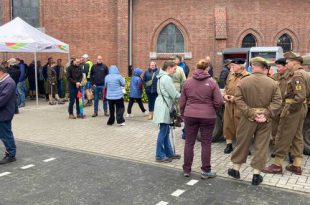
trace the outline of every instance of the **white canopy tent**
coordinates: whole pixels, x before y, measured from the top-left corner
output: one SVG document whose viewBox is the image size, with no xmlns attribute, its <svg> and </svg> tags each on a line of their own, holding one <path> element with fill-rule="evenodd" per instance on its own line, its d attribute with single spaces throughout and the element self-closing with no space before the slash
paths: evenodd
<svg viewBox="0 0 310 205">
<path fill-rule="evenodd" d="M 69 45 L 54 38 L 44 33 L 33 27 L 18 17 L 0 27 L 0 52 L 11 52 L 15 53 L 19 52 L 26 53 L 34 53 L 35 70 L 36 92 L 36 102 L 38 106 L 38 90 L 37 67 L 37 53 L 67 53 L 69 56 Z"/>
</svg>

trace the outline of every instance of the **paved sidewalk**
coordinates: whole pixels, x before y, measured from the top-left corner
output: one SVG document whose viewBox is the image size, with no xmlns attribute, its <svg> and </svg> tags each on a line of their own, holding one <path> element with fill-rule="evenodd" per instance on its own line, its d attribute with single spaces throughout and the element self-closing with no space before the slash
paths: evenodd
<svg viewBox="0 0 310 205">
<path fill-rule="evenodd" d="M 158 131 L 158 127 L 143 116 L 136 103 L 133 110 L 134 118 L 126 119 L 126 126 L 120 127 L 116 125 L 110 126 L 106 126 L 107 118 L 100 109 L 98 118 L 90 118 L 94 108 L 90 107 L 85 108 L 87 118 L 82 120 L 78 119 L 69 121 L 67 113 L 67 105 L 58 105 L 52 106 L 42 103 L 38 108 L 31 105 L 20 110 L 20 114 L 15 116 L 13 123 L 13 127 L 15 136 L 18 140 L 28 141 L 70 149 L 74 149 L 101 154 L 113 156 L 126 159 L 139 161 L 150 164 L 155 164 L 161 166 L 167 166 L 182 169 L 182 165 L 183 159 L 174 161 L 168 164 L 159 164 L 155 162 L 155 147 Z M 286 171 L 283 175 L 276 175 L 264 174 L 264 180 L 263 184 L 298 191 L 310 193 L 310 160 L 309 156 L 304 156 L 303 163 L 303 176 L 294 175 Z M 219 176 L 228 177 L 227 171 L 232 165 L 230 161 L 230 155 L 223 155 L 224 143 L 214 143 L 212 146 L 212 162 L 213 170 L 217 172 Z M 252 169 L 249 165 L 251 157 L 249 157 L 248 163 L 241 168 L 241 179 L 250 182 L 252 178 Z M 184 142 L 181 138 L 181 128 L 176 128 L 176 152 L 183 155 Z M 195 154 L 193 166 L 193 171 L 200 172 L 200 152 L 201 148 L 198 142 L 195 147 Z"/>
</svg>

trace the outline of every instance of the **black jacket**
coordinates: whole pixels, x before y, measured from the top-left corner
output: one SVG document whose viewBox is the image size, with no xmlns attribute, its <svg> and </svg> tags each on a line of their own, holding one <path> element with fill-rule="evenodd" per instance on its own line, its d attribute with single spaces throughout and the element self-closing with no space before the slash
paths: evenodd
<svg viewBox="0 0 310 205">
<path fill-rule="evenodd" d="M 67 79 L 71 85 L 75 86 L 75 85 L 77 82 L 81 82 L 83 78 L 83 68 L 80 66 L 74 65 L 70 65 L 67 70 Z"/>
<path fill-rule="evenodd" d="M 109 74 L 108 67 L 104 64 L 94 64 L 91 70 L 90 76 L 90 80 L 92 84 L 93 85 L 100 86 L 104 86 L 105 81 L 104 81 L 106 76 Z"/>
<path fill-rule="evenodd" d="M 226 67 L 224 67 L 220 74 L 219 83 L 219 88 L 222 89 L 225 87 L 227 78 L 230 72 L 230 70 Z"/>
<path fill-rule="evenodd" d="M 8 68 L 8 73 L 10 76 L 15 82 L 17 84 L 19 80 L 20 74 L 20 70 L 18 65 L 13 65 Z"/>
<path fill-rule="evenodd" d="M 33 63 L 31 63 L 28 68 L 28 80 L 31 81 L 35 81 L 35 64 Z"/>
</svg>

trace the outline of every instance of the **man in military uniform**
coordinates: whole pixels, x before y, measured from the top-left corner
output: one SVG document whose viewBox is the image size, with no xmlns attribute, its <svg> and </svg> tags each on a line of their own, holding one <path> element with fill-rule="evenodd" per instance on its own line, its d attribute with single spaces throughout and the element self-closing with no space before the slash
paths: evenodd
<svg viewBox="0 0 310 205">
<path fill-rule="evenodd" d="M 286 66 L 286 60 L 285 58 L 281 58 L 275 61 L 275 62 L 277 69 L 277 73 L 274 74 L 273 77 L 276 81 L 278 81 L 281 93 L 282 99 L 285 94 L 286 88 L 287 88 L 287 84 L 288 70 Z M 274 145 L 276 142 L 276 136 L 280 119 L 280 116 L 281 112 L 279 112 L 279 115 L 275 116 L 272 120 L 272 138 Z M 282 108 L 285 104 L 285 100 L 283 100 L 282 104 Z"/>
<path fill-rule="evenodd" d="M 226 85 L 224 91 L 225 106 L 224 117 L 224 123 L 223 128 L 224 136 L 226 140 L 226 148 L 224 149 L 224 153 L 227 154 L 231 153 L 233 151 L 232 140 L 235 138 L 236 134 L 237 127 L 239 123 L 240 117 L 240 111 L 237 106 L 236 106 L 234 97 L 235 95 L 235 89 L 237 85 L 238 82 L 243 78 L 250 75 L 245 69 L 243 65 L 246 62 L 242 59 L 234 59 L 236 60 L 232 60 L 230 65 L 232 71 L 227 78 Z"/>
<path fill-rule="evenodd" d="M 264 71 L 268 66 L 267 61 L 263 58 L 257 57 L 252 59 L 251 58 L 251 63 L 253 74 L 242 79 L 238 84 L 236 88 L 235 102 L 242 114 L 240 120 L 237 130 L 237 136 L 236 134 L 237 142 L 236 147 L 232 155 L 231 160 L 233 163 L 233 168 L 228 170 L 228 175 L 238 179 L 240 178 L 240 173 L 239 171 L 242 164 L 245 163 L 248 155 L 250 146 L 253 141 L 253 146 L 255 150 L 251 165 L 254 170 L 252 181 L 252 185 L 258 185 L 263 181 L 263 177 L 260 174 L 261 170 L 265 167 L 267 161 L 268 147 L 270 140 L 271 122 L 270 118 L 276 116 L 281 107 L 282 100 L 279 86 L 275 80 L 265 75 Z"/>
<path fill-rule="evenodd" d="M 307 98 L 309 97 L 310 89 L 310 77 L 308 73 L 303 69 L 301 65 L 303 61 L 302 57 L 292 52 L 284 53 L 284 57 L 286 58 L 287 66 L 289 73 L 287 79 L 287 88 L 284 97 L 285 104 L 281 112 L 279 125 L 277 135 L 277 139 L 274 150 L 275 157 L 272 164 L 264 169 L 263 172 L 267 173 L 278 174 L 282 174 L 282 167 L 284 158 L 288 153 L 291 149 L 291 153 L 294 158 L 293 164 L 289 164 L 285 169 L 289 171 L 298 175 L 302 174 L 301 166 L 303 154 L 303 136 L 302 132 L 304 120 L 306 116 L 308 108 L 307 107 Z"/>
</svg>

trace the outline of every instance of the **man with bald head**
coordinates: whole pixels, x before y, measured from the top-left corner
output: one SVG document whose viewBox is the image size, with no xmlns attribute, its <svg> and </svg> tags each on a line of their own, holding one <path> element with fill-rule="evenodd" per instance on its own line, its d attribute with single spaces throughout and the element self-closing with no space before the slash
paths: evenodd
<svg viewBox="0 0 310 205">
<path fill-rule="evenodd" d="M 92 116 L 92 117 L 96 117 L 99 115 L 98 114 L 99 94 L 102 93 L 103 97 L 103 105 L 104 115 L 107 116 L 108 116 L 107 105 L 107 101 L 105 100 L 104 93 L 105 88 L 104 87 L 106 74 L 107 76 L 109 72 L 108 69 L 108 68 L 103 62 L 102 56 L 99 55 L 97 58 L 97 63 L 92 67 L 90 75 L 90 79 L 91 83 L 94 88 L 94 113 Z"/>
</svg>

